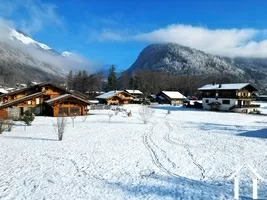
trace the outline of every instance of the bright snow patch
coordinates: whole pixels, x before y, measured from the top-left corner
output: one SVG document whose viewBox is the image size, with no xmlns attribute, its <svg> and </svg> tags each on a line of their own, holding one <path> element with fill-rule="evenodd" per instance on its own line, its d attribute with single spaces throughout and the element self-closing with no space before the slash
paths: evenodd
<svg viewBox="0 0 267 200">
<path fill-rule="evenodd" d="M 18 40 L 27 45 L 33 45 L 37 46 L 36 45 L 40 47 L 45 50 L 50 50 L 52 49 L 48 46 L 42 43 L 40 43 L 36 41 L 31 38 L 26 36 L 21 33 L 20 33 L 13 29 L 10 29 L 11 33 L 10 31 L 10 38 L 14 40 L 14 39 Z"/>
<path fill-rule="evenodd" d="M 6 200 L 11 199 L 62 199 L 66 200 L 81 199 L 189 199 L 219 200 L 224 199 L 233 199 L 233 182 L 228 180 L 231 174 L 245 163 L 251 165 L 262 177 L 267 178 L 267 135 L 266 128 L 267 118 L 263 116 L 229 113 L 210 112 L 179 107 L 163 106 L 154 107 L 155 113 L 149 124 L 142 124 L 139 118 L 139 105 L 129 105 L 124 108 L 132 111 L 133 117 L 127 117 L 125 112 L 114 115 L 108 124 L 110 111 L 100 110 L 90 111 L 91 115 L 83 123 L 83 117 L 76 117 L 74 127 L 72 127 L 70 118 L 68 118 L 68 126 L 62 142 L 58 141 L 52 125 L 56 118 L 44 117 L 37 117 L 31 126 L 24 131 L 24 127 L 18 124 L 13 128 L 12 132 L 4 132 L 0 137 L 0 199 Z M 243 175 L 240 184 L 240 193 L 241 199 L 250 199 L 252 190 L 252 184 L 248 176 Z M 259 199 L 267 199 L 267 186 L 265 182 L 260 182 Z M 171 113 L 167 115 L 167 110 L 171 110 Z"/>
</svg>

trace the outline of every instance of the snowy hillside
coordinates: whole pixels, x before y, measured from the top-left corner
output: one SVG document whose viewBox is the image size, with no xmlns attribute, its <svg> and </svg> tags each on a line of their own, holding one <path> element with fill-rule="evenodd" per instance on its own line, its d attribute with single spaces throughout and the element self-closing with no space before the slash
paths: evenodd
<svg viewBox="0 0 267 200">
<path fill-rule="evenodd" d="M 85 122 L 83 117 L 76 117 L 74 127 L 72 127 L 70 118 L 68 118 L 68 126 L 62 142 L 57 141 L 53 125 L 56 119 L 47 117 L 36 117 L 32 126 L 25 128 L 20 125 L 15 126 L 11 132 L 4 132 L 0 137 L 1 152 L 0 157 L 0 200 L 42 199 L 64 200 L 83 199 L 111 200 L 130 199 L 153 199 L 218 200 L 226 200 L 233 199 L 233 182 L 228 180 L 229 176 L 243 164 L 250 164 L 262 177 L 267 178 L 266 159 L 267 145 L 266 141 L 267 135 L 266 128 L 267 118 L 263 116 L 250 115 L 233 113 L 221 113 L 190 109 L 181 107 L 159 106 L 154 107 L 155 113 L 149 123 L 145 125 L 141 121 L 138 113 L 139 105 L 129 105 L 124 108 L 132 111 L 133 117 L 127 117 L 122 112 L 111 118 L 111 123 L 109 123 L 108 111 L 91 111 Z M 240 184 L 240 199 L 250 199 L 252 190 L 251 180 L 244 170 Z M 259 199 L 267 199 L 267 182 L 259 182 Z M 167 115 L 167 110 L 171 110 L 171 114 Z"/>
<path fill-rule="evenodd" d="M 147 70 L 159 71 L 163 71 L 178 75 L 212 75 L 210 74 L 217 75 L 232 76 L 239 80 L 255 83 L 263 88 L 265 86 L 267 79 L 267 59 L 233 58 L 235 59 L 225 58 L 205 53 L 205 52 L 188 47 L 177 44 L 171 43 L 164 43 L 160 44 L 152 44 L 144 48 L 132 66 L 128 70 L 131 74 L 132 72 L 144 69 Z"/>
</svg>

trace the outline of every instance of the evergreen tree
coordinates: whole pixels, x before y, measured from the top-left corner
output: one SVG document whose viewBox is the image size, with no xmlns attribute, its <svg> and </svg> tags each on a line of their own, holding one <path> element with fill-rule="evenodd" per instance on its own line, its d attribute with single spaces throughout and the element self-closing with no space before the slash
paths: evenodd
<svg viewBox="0 0 267 200">
<path fill-rule="evenodd" d="M 74 80 L 72 79 L 74 79 L 72 70 L 70 70 L 70 71 L 66 78 L 66 83 L 67 89 L 72 90 L 73 88 L 74 82 L 73 84 Z"/>
<path fill-rule="evenodd" d="M 115 67 L 113 64 L 110 68 L 108 78 L 108 89 L 111 90 L 116 90 L 117 88 L 117 79 L 116 74 Z"/>
</svg>

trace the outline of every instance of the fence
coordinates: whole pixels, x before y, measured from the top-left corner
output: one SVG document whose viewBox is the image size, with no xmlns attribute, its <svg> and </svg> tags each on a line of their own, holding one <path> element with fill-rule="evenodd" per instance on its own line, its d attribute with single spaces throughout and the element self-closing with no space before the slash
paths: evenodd
<svg viewBox="0 0 267 200">
<path fill-rule="evenodd" d="M 106 105 L 102 104 L 104 105 L 99 104 L 97 105 L 90 105 L 90 110 L 110 110 L 112 106 L 110 105 Z"/>
</svg>

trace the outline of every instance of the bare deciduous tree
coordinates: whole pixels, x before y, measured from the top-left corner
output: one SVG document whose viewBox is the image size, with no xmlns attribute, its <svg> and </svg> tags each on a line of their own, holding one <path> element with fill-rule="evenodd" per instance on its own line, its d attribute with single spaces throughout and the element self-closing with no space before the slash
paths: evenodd
<svg viewBox="0 0 267 200">
<path fill-rule="evenodd" d="M 111 110 L 108 114 L 109 118 L 109 124 L 111 122 L 111 118 L 114 116 L 114 112 L 112 111 Z"/>
<path fill-rule="evenodd" d="M 56 134 L 57 133 L 59 141 L 62 141 L 63 137 L 63 135 L 65 131 L 67 124 L 67 119 L 64 117 L 59 117 L 55 120 L 57 121 L 53 124 Z"/>
<path fill-rule="evenodd" d="M 71 116 L 72 123 L 72 127 L 76 126 L 75 125 L 75 119 L 77 116 L 76 112 L 75 114 Z"/>
<path fill-rule="evenodd" d="M 149 122 L 149 118 L 150 120 L 152 116 L 153 118 L 154 113 L 154 110 L 151 108 L 147 106 L 142 106 L 139 110 L 140 119 L 142 120 L 144 124 L 146 124 Z"/>
<path fill-rule="evenodd" d="M 85 122 L 87 120 L 88 114 L 84 114 L 86 115 L 83 115 L 82 122 Z"/>
</svg>

